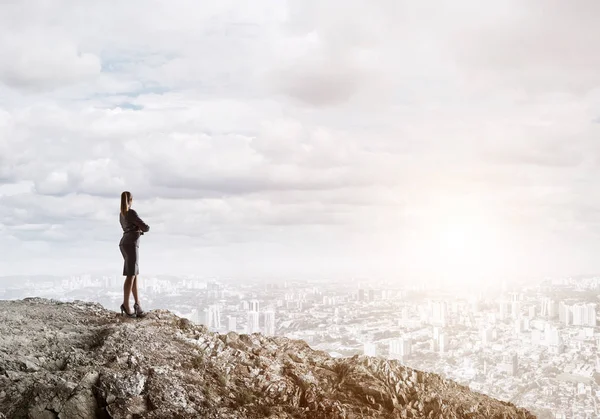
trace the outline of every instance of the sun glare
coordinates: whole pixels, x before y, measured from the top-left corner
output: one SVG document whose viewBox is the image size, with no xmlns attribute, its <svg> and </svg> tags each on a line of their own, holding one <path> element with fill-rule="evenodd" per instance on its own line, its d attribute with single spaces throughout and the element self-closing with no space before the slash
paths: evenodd
<svg viewBox="0 0 600 419">
<path fill-rule="evenodd" d="M 433 274 L 439 280 L 448 283 L 458 283 L 484 280 L 498 271 L 503 261 L 503 245 L 501 223 L 493 216 L 492 211 L 486 211 L 482 208 L 456 205 L 452 206 L 446 205 L 436 207 L 425 215 L 422 220 L 423 224 L 416 235 L 419 241 L 418 252 L 418 257 L 426 266 L 428 273 Z"/>
</svg>

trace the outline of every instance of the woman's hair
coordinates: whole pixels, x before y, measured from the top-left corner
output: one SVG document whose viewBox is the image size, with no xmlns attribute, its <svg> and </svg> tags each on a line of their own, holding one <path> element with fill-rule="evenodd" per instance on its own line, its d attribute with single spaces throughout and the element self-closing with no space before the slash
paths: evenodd
<svg viewBox="0 0 600 419">
<path fill-rule="evenodd" d="M 132 197 L 131 193 L 128 191 L 124 191 L 121 195 L 120 212 L 124 217 L 129 209 L 129 205 L 131 201 Z"/>
</svg>

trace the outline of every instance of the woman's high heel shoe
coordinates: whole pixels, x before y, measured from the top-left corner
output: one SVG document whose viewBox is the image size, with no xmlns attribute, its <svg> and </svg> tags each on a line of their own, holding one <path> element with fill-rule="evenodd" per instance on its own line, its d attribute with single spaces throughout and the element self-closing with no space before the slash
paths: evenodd
<svg viewBox="0 0 600 419">
<path fill-rule="evenodd" d="M 138 317 L 145 317 L 147 313 L 142 310 L 140 305 L 139 305 L 136 303 L 135 302 L 134 307 L 135 315 Z"/>
<path fill-rule="evenodd" d="M 125 308 L 124 304 L 122 304 L 120 308 L 121 310 L 121 315 L 126 315 L 128 317 L 136 317 L 135 311 L 134 313 L 129 313 Z"/>
</svg>

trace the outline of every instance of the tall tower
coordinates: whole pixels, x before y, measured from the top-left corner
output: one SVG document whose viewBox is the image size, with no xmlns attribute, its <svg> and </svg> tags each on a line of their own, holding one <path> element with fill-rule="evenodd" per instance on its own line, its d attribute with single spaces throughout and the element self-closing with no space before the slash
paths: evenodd
<svg viewBox="0 0 600 419">
<path fill-rule="evenodd" d="M 392 339 L 389 343 L 389 359 L 395 359 L 404 360 L 406 357 L 411 355 L 412 349 L 412 340 L 403 338 Z"/>
<path fill-rule="evenodd" d="M 549 306 L 550 300 L 546 298 L 544 298 L 541 302 L 540 316 L 543 317 L 549 317 Z"/>
<path fill-rule="evenodd" d="M 516 353 L 511 353 L 513 354 L 505 354 L 503 357 L 503 368 L 507 374 L 514 376 L 518 375 L 518 357 Z"/>
<path fill-rule="evenodd" d="M 488 327 L 484 327 L 481 331 L 481 336 L 482 346 L 488 346 L 493 340 L 492 333 L 492 329 Z"/>
<path fill-rule="evenodd" d="M 521 305 L 519 301 L 517 300 L 513 300 L 511 304 L 511 316 L 513 319 L 517 319 L 520 317 Z"/>
<path fill-rule="evenodd" d="M 270 336 L 274 336 L 275 334 L 275 312 L 271 310 L 269 310 L 264 312 L 264 319 L 265 323 L 264 330 L 265 335 Z"/>
<path fill-rule="evenodd" d="M 587 316 L 587 325 L 589 326 L 596 327 L 597 323 L 596 304 L 590 303 L 589 302 L 586 306 Z"/>
<path fill-rule="evenodd" d="M 573 320 L 573 314 L 571 306 L 570 306 L 565 303 L 561 301 L 559 304 L 558 311 L 559 318 L 560 322 L 566 325 L 567 326 L 572 324 Z"/>
<path fill-rule="evenodd" d="M 504 320 L 507 316 L 508 318 L 508 313 L 510 309 L 510 306 L 508 302 L 504 301 L 500 301 L 499 303 L 500 319 Z"/>
<path fill-rule="evenodd" d="M 439 326 L 446 327 L 447 307 L 447 303 L 444 301 L 435 301 L 431 303 L 432 317 L 432 323 Z"/>
<path fill-rule="evenodd" d="M 210 305 L 205 311 L 205 322 L 206 326 L 210 329 L 221 329 L 221 311 L 219 305 Z"/>
<path fill-rule="evenodd" d="M 237 330 L 237 318 L 234 316 L 230 316 L 232 315 L 228 316 L 228 325 L 227 330 L 231 332 L 236 332 Z"/>
<path fill-rule="evenodd" d="M 362 301 L 361 302 L 366 300 L 365 290 L 361 288 L 358 291 L 358 301 Z"/>
<path fill-rule="evenodd" d="M 259 321 L 259 312 L 257 311 L 249 311 L 248 313 L 247 326 L 247 333 L 249 334 L 256 333 L 260 332 Z"/>
<path fill-rule="evenodd" d="M 439 337 L 438 338 L 438 347 L 441 354 L 445 353 L 448 351 L 449 339 L 448 335 L 445 333 L 440 333 Z"/>
</svg>

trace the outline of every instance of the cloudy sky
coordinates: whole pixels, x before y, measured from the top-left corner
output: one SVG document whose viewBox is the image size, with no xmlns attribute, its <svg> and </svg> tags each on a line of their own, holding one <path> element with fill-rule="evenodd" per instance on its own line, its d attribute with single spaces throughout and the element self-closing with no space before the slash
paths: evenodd
<svg viewBox="0 0 600 419">
<path fill-rule="evenodd" d="M 489 277 L 600 272 L 600 24 L 600 3 L 595 0 L 421 1 L 387 0 L 269 0 L 243 1 L 143 0 L 88 2 L 72 0 L 8 0 L 0 3 L 0 274 L 37 273 L 64 274 L 92 271 L 120 274 L 118 207 L 120 191 L 133 191 L 137 212 L 152 227 L 141 243 L 141 273 L 193 273 L 210 276 L 283 276 L 422 277 L 439 275 Z"/>
</svg>

